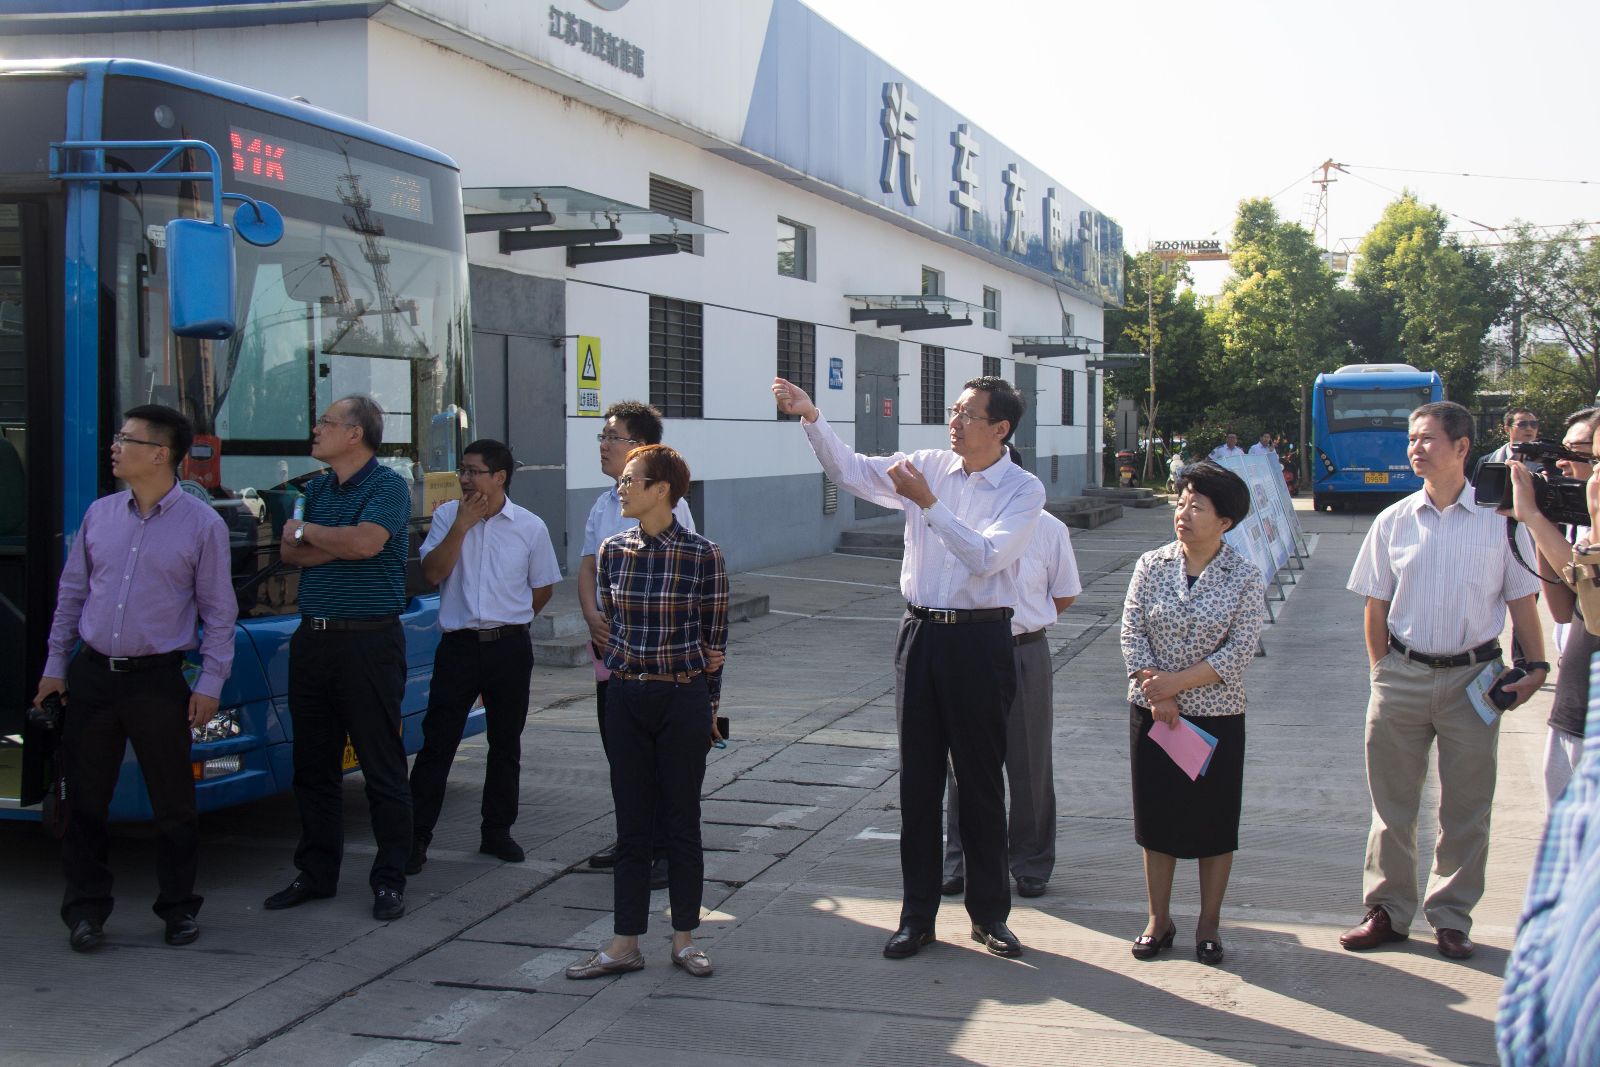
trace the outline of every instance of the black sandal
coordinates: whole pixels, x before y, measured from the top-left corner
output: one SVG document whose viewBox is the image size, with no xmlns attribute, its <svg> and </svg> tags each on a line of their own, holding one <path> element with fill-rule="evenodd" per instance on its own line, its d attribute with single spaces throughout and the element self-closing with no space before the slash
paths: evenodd
<svg viewBox="0 0 1600 1067">
<path fill-rule="evenodd" d="M 1220 964 L 1224 958 L 1224 952 L 1222 944 L 1217 940 L 1206 939 L 1197 941 L 1195 950 L 1197 960 L 1202 963 L 1210 965 Z"/>
<path fill-rule="evenodd" d="M 1142 934 L 1135 938 L 1130 950 L 1134 958 L 1142 960 L 1154 959 L 1160 952 L 1171 947 L 1174 943 L 1176 928 L 1174 924 L 1160 940 L 1151 935 Z"/>
</svg>

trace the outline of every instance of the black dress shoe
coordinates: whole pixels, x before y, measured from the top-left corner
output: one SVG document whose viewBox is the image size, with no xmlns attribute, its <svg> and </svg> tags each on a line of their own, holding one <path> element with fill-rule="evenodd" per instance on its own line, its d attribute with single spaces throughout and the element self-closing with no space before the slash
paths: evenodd
<svg viewBox="0 0 1600 1067">
<path fill-rule="evenodd" d="M 972 924 L 971 935 L 974 941 L 984 945 L 993 954 L 1004 957 L 1014 957 L 1022 955 L 1023 947 L 1019 939 L 1012 933 L 1004 922 L 994 922 L 986 924 Z"/>
<path fill-rule="evenodd" d="M 1044 895 L 1047 889 L 1047 881 L 1041 878 L 1026 876 L 1019 876 L 1016 880 L 1016 884 L 1018 895 L 1029 898 L 1034 898 Z"/>
<path fill-rule="evenodd" d="M 86 919 L 82 919 L 74 923 L 69 933 L 69 944 L 72 950 L 79 952 L 88 952 L 97 948 L 103 943 L 104 937 L 102 924 Z"/>
<path fill-rule="evenodd" d="M 1134 939 L 1131 949 L 1131 953 L 1135 959 L 1146 960 L 1153 959 L 1162 951 L 1171 947 L 1175 939 L 1176 928 L 1174 924 L 1162 938 L 1158 939 L 1152 935 L 1141 934 Z"/>
<path fill-rule="evenodd" d="M 393 888 L 386 887 L 375 890 L 372 914 L 374 918 L 380 921 L 388 921 L 397 919 L 403 915 L 405 909 L 402 891 Z"/>
<path fill-rule="evenodd" d="M 1206 939 L 1196 942 L 1196 957 L 1199 962 L 1210 965 L 1220 964 L 1224 958 L 1224 952 L 1222 944 L 1218 940 Z"/>
<path fill-rule="evenodd" d="M 911 926 L 901 926 L 884 945 L 883 954 L 886 958 L 897 959 L 914 956 L 923 946 L 933 943 L 936 939 L 933 929 L 921 930 Z"/>
<path fill-rule="evenodd" d="M 663 857 L 653 861 L 650 871 L 649 886 L 651 890 L 667 889 L 669 883 L 668 860 Z"/>
<path fill-rule="evenodd" d="M 167 944 L 175 946 L 188 945 L 197 939 L 199 931 L 198 924 L 192 916 L 183 915 L 166 920 L 164 938 Z"/>
<path fill-rule="evenodd" d="M 427 861 L 427 850 L 429 842 L 421 839 L 414 839 L 410 853 L 404 868 L 406 875 L 414 875 L 420 873 Z"/>
<path fill-rule="evenodd" d="M 297 877 L 287 888 L 266 898 L 262 906 L 268 910 L 280 910 L 296 907 L 310 900 L 330 898 L 333 894 L 314 891 L 304 877 Z"/>
<path fill-rule="evenodd" d="M 605 869 L 614 867 L 617 861 L 619 842 L 613 842 L 612 844 L 592 855 L 588 861 L 589 867 L 597 869 Z"/>
<path fill-rule="evenodd" d="M 963 876 L 954 876 L 943 880 L 940 891 L 943 896 L 956 896 L 964 893 L 965 883 Z"/>
<path fill-rule="evenodd" d="M 520 863 L 525 861 L 525 851 L 506 832 L 482 835 L 479 852 L 492 855 L 505 862 L 512 863 Z"/>
</svg>

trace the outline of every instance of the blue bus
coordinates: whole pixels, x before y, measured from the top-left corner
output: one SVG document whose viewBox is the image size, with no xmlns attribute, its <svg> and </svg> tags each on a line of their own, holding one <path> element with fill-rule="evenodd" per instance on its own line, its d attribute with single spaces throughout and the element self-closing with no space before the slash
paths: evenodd
<svg viewBox="0 0 1600 1067">
<path fill-rule="evenodd" d="M 1403 364 L 1346 365 L 1331 373 L 1318 374 L 1313 388 L 1312 421 L 1315 459 L 1312 465 L 1314 508 L 1319 511 L 1360 500 L 1391 499 L 1421 489 L 1422 480 L 1413 473 L 1407 456 L 1408 416 L 1419 405 L 1443 399 L 1443 384 L 1439 374 Z"/>
<path fill-rule="evenodd" d="M 210 502 L 228 523 L 239 612 L 233 670 L 217 718 L 197 732 L 191 760 L 203 812 L 289 789 L 293 724 L 287 709 L 288 639 L 298 623 L 297 572 L 278 559 L 280 531 L 302 484 L 321 466 L 309 457 L 310 428 L 327 402 L 354 391 L 373 395 L 388 411 L 380 460 L 405 476 L 413 490 L 404 731 L 408 751 L 418 750 L 437 634 L 437 602 L 414 559 L 433 505 L 460 492 L 454 473 L 470 422 L 468 282 L 459 174 L 453 162 L 436 151 L 319 109 L 155 64 L 123 59 L 0 64 L 0 818 L 40 818 L 39 743 L 30 741 L 24 714 L 42 669 L 60 567 L 81 517 L 93 499 L 114 489 L 107 446 L 125 408 L 150 401 L 180 408 L 196 423 L 195 446 L 179 472 L 183 489 Z M 111 815 L 124 821 L 152 816 L 144 784 L 130 752 L 119 780 Z M 227 236 L 210 263 L 182 260 L 171 221 Z M 208 290 L 228 326 L 197 336 L 193 303 Z M 281 213 L 281 232 L 251 237 L 252 223 Z M 468 734 L 484 729 L 481 707 L 469 719 Z"/>
</svg>

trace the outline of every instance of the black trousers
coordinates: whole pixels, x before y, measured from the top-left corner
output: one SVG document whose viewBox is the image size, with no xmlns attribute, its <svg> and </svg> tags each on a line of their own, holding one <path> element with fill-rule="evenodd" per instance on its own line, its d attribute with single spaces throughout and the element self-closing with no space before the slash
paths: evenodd
<svg viewBox="0 0 1600 1067">
<path fill-rule="evenodd" d="M 435 656 L 428 708 L 422 724 L 424 743 L 413 764 L 410 779 L 413 808 L 413 836 L 422 842 L 430 841 L 442 807 L 447 779 L 474 699 L 482 694 L 487 722 L 488 756 L 481 805 L 481 827 L 484 835 L 507 832 L 518 816 L 521 735 L 526 724 L 533 657 L 527 630 L 489 642 L 480 642 L 473 631 L 455 631 L 442 634 Z"/>
<path fill-rule="evenodd" d="M 303 623 L 290 642 L 289 701 L 293 727 L 294 790 L 300 813 L 302 831 L 294 863 L 316 893 L 336 892 L 343 850 L 342 753 L 347 735 L 361 766 L 377 850 L 369 876 L 370 887 L 403 889 L 412 836 L 412 808 L 402 736 L 401 705 L 405 681 L 405 650 L 402 626 L 397 622 L 390 628 L 371 631 L 312 631 Z"/>
<path fill-rule="evenodd" d="M 668 833 L 664 808 L 658 811 L 652 835 L 652 857 L 660 860 L 668 855 Z M 607 740 L 606 725 L 606 698 L 608 681 L 596 681 L 596 702 L 600 733 L 603 749 L 610 760 L 610 746 Z"/>
<path fill-rule="evenodd" d="M 943 624 L 916 619 L 908 614 L 901 623 L 896 652 L 897 696 L 896 703 L 900 742 L 902 827 L 900 849 L 903 880 L 902 925 L 932 930 L 941 898 L 943 798 L 947 765 L 960 787 L 959 829 L 966 865 L 966 908 L 973 923 L 1003 922 L 1009 915 L 1010 895 L 1004 779 L 1007 717 L 1017 688 L 1009 621 Z"/>
<path fill-rule="evenodd" d="M 67 671 L 68 696 L 62 745 L 67 782 L 69 813 L 62 857 L 66 885 L 60 915 L 69 927 L 83 919 L 103 924 L 113 909 L 113 875 L 108 863 L 107 815 L 127 746 L 131 742 L 148 789 L 158 837 L 157 854 L 158 896 L 152 908 L 163 919 L 196 915 L 204 899 L 193 892 L 197 874 L 199 835 L 190 758 L 191 739 L 187 714 L 190 691 L 179 664 L 137 672 L 117 673 L 81 654 L 74 657 Z"/>
<path fill-rule="evenodd" d="M 664 817 L 667 833 L 669 885 L 673 930 L 690 932 L 700 924 L 704 868 L 700 820 L 700 797 L 711 733 L 711 704 L 703 674 L 687 684 L 610 680 L 606 700 L 606 728 L 611 780 L 618 831 L 618 856 L 614 871 L 614 933 L 624 936 L 645 934 L 648 922 L 652 836 L 659 817 Z"/>
</svg>

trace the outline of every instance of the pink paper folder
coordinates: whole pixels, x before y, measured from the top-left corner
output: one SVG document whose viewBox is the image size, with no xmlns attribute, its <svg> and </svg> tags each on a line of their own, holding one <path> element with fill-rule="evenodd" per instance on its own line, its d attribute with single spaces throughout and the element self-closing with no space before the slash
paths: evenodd
<svg viewBox="0 0 1600 1067">
<path fill-rule="evenodd" d="M 1184 773 L 1194 780 L 1206 772 L 1217 742 L 1216 738 L 1186 720 L 1180 719 L 1177 726 L 1168 726 L 1158 721 L 1153 723 L 1150 732 L 1151 739 L 1164 749 Z"/>
</svg>

